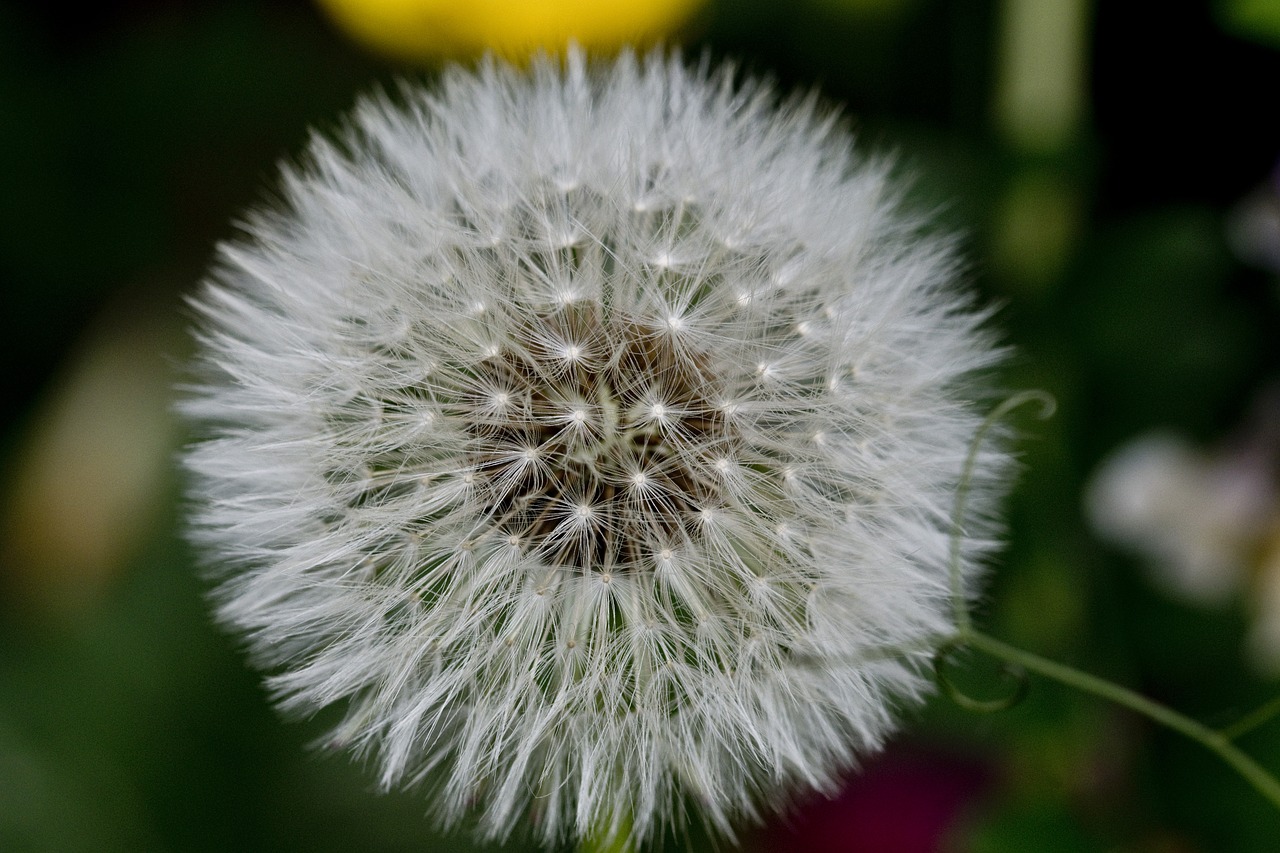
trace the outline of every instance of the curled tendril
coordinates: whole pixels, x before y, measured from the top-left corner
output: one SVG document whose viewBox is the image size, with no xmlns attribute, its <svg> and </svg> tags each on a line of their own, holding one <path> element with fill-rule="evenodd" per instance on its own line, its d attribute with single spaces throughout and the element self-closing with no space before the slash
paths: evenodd
<svg viewBox="0 0 1280 853">
<path fill-rule="evenodd" d="M 967 502 L 980 450 L 989 431 L 1013 410 L 1029 403 L 1038 403 L 1040 407 L 1038 417 L 1044 421 L 1053 416 L 1057 406 L 1055 398 L 1047 392 L 1039 389 L 1033 389 L 1020 392 L 1009 397 L 999 404 L 985 417 L 972 438 L 957 487 L 951 522 L 949 568 L 952 602 L 957 629 L 963 632 L 970 630 L 971 621 L 964 599 L 961 571 L 961 553 Z"/>
<path fill-rule="evenodd" d="M 963 638 L 954 638 L 944 643 L 935 654 L 933 660 L 936 679 L 940 690 L 959 707 L 974 713 L 994 713 L 1007 710 L 1021 703 L 1026 696 L 1029 688 L 1029 676 L 1022 667 L 1005 662 L 996 669 L 1002 681 L 1012 682 L 1012 689 L 1007 696 L 993 699 L 978 699 L 968 695 L 958 688 L 946 673 L 946 669 L 953 656 L 967 645 Z"/>
</svg>

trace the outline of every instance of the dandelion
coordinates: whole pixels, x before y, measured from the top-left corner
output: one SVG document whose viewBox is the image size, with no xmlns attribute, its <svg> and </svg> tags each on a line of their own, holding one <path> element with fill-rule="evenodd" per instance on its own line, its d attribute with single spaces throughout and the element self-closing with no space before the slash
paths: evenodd
<svg viewBox="0 0 1280 853">
<path fill-rule="evenodd" d="M 303 166 L 284 170 L 281 206 L 250 214 L 243 238 L 228 245 L 197 303 L 204 377 L 184 406 L 211 435 L 189 451 L 196 537 L 216 566 L 218 618 L 244 635 L 282 709 L 303 714 L 340 702 L 347 713 L 329 742 L 372 760 L 384 786 L 424 785 L 446 826 L 472 815 L 482 837 L 503 838 L 522 825 L 547 842 L 625 832 L 637 843 L 682 820 L 691 803 L 719 831 L 782 806 L 794 790 L 825 789 L 891 733 L 900 709 L 922 696 L 935 639 L 950 632 L 948 514 L 977 415 L 975 377 L 999 358 L 955 280 L 952 248 L 901 211 L 884 162 L 857 159 L 841 121 L 813 99 L 778 100 L 768 85 L 650 54 L 592 68 L 574 51 L 563 65 L 543 60 L 526 74 L 495 63 L 447 73 L 438 89 L 363 100 L 337 141 L 312 140 Z M 988 519 L 1005 457 L 987 450 L 969 496 L 977 515 Z M 980 517 L 961 542 L 963 573 L 970 583 L 991 536 Z"/>
</svg>

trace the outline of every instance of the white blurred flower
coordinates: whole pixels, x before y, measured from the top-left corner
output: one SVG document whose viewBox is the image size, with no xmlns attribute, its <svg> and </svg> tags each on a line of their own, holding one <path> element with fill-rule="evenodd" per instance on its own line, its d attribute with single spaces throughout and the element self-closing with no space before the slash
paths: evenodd
<svg viewBox="0 0 1280 853">
<path fill-rule="evenodd" d="M 1280 164 L 1276 164 L 1267 179 L 1238 202 L 1230 212 L 1226 220 L 1226 236 L 1231 247 L 1241 260 L 1274 273 L 1280 273 Z"/>
<path fill-rule="evenodd" d="M 1092 526 L 1102 537 L 1144 558 L 1153 580 L 1175 596 L 1199 605 L 1220 606 L 1244 593 L 1254 614 L 1247 645 L 1248 656 L 1257 670 L 1268 675 L 1280 674 L 1280 502 L 1274 468 L 1280 396 L 1263 394 L 1252 419 L 1235 446 L 1214 452 L 1198 451 L 1182 438 L 1166 433 L 1149 433 L 1129 442 L 1106 459 L 1094 475 L 1086 494 L 1086 507 Z"/>
<path fill-rule="evenodd" d="M 929 641 L 948 630 L 948 511 L 976 416 L 972 376 L 999 359 L 955 279 L 951 248 L 899 211 L 882 163 L 856 160 L 840 122 L 809 99 L 778 102 L 767 86 L 652 56 L 593 69 L 574 53 L 563 67 L 543 61 L 528 76 L 496 64 L 447 74 L 439 90 L 364 100 L 338 142 L 312 141 L 305 166 L 284 171 L 283 207 L 254 213 L 199 298 L 205 378 L 185 407 L 212 435 L 189 452 L 196 537 L 217 564 L 219 617 L 245 634 L 283 709 L 306 713 L 343 700 L 348 711 L 333 740 L 377 761 L 384 786 L 425 783 L 445 824 L 474 811 L 483 835 L 503 838 L 525 816 L 544 840 L 629 831 L 641 841 L 682 815 L 690 795 L 715 827 L 778 806 L 794 786 L 825 788 L 892 730 L 896 709 L 925 690 Z M 966 579 L 990 543 L 988 521 L 1006 457 L 989 450 L 978 468 L 976 523 L 963 544 Z"/>
<path fill-rule="evenodd" d="M 1187 442 L 1171 434 L 1151 433 L 1129 442 L 1106 460 L 1093 477 L 1085 500 L 1091 523 L 1101 536 L 1149 559 L 1154 579 L 1181 597 L 1207 604 L 1222 604 L 1238 591 L 1246 576 L 1246 544 L 1252 540 L 1271 506 L 1267 482 L 1193 449 Z"/>
</svg>

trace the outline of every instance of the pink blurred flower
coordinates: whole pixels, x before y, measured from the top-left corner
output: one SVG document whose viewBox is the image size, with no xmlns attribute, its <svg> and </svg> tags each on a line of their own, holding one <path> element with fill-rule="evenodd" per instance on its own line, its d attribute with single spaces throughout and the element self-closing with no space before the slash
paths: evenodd
<svg viewBox="0 0 1280 853">
<path fill-rule="evenodd" d="M 972 759 L 893 748 L 852 778 L 836 799 L 809 799 L 790 815 L 785 825 L 778 823 L 762 834 L 760 850 L 796 853 L 938 853 L 966 810 L 986 789 L 990 781 L 989 769 Z"/>
</svg>

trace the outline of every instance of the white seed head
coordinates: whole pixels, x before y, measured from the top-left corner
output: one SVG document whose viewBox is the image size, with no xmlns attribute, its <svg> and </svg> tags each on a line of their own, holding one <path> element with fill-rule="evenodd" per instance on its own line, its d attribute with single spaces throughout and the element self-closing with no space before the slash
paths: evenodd
<svg viewBox="0 0 1280 853">
<path fill-rule="evenodd" d="M 783 805 L 790 791 L 830 786 L 893 730 L 896 709 L 925 692 L 929 640 L 948 630 L 948 513 L 976 416 L 974 376 L 999 360 L 966 296 L 955 287 L 949 240 L 926 236 L 897 206 L 882 163 L 859 160 L 843 127 L 811 99 L 778 101 L 766 85 L 651 55 L 591 68 L 574 52 L 563 66 L 544 60 L 525 73 L 490 62 L 475 72 L 449 71 L 437 91 L 363 100 L 338 143 L 313 139 L 303 166 L 284 170 L 284 208 L 255 212 L 199 296 L 203 377 L 183 407 L 210 435 L 189 451 L 196 538 L 216 565 L 218 617 L 245 634 L 282 708 L 304 714 L 340 702 L 347 713 L 334 738 L 376 762 L 383 786 L 426 785 L 444 823 L 475 815 L 482 835 L 500 839 L 522 824 L 550 843 L 628 827 L 638 841 L 656 836 L 694 800 L 717 829 Z M 986 452 L 969 502 L 989 520 L 1005 458 Z M 992 532 L 977 524 L 961 545 L 969 581 Z"/>
</svg>

